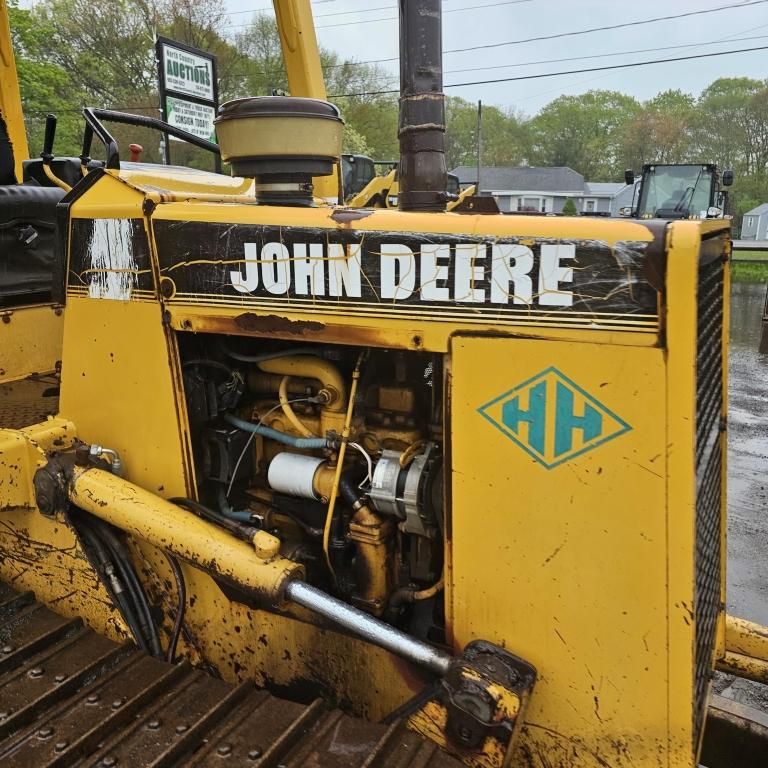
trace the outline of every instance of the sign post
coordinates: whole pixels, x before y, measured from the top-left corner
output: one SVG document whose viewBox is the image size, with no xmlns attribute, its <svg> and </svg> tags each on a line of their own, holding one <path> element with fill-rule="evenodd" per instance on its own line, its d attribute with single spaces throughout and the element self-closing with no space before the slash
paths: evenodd
<svg viewBox="0 0 768 768">
<path fill-rule="evenodd" d="M 217 58 L 212 54 L 160 36 L 156 40 L 156 56 L 158 64 L 158 85 L 164 121 L 210 141 L 216 141 L 213 123 L 218 106 Z M 178 139 L 164 135 L 164 162 L 171 164 L 170 140 Z M 216 171 L 221 172 L 220 158 L 216 156 Z"/>
</svg>

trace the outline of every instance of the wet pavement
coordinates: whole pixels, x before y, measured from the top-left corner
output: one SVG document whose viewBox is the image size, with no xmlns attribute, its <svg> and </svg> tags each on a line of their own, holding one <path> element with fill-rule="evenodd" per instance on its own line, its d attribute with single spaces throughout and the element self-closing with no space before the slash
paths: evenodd
<svg viewBox="0 0 768 768">
<path fill-rule="evenodd" d="M 729 380 L 728 523 L 727 597 L 728 613 L 768 625 L 768 356 L 758 352 L 766 287 L 764 283 L 734 282 L 732 286 Z M 768 687 L 719 674 L 715 686 L 715 691 L 768 712 Z"/>
</svg>

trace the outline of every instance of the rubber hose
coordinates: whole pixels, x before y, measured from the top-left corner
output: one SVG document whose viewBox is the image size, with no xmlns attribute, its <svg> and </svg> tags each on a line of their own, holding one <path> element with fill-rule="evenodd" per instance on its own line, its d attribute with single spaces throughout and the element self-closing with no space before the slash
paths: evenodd
<svg viewBox="0 0 768 768">
<path fill-rule="evenodd" d="M 239 522 L 249 524 L 252 522 L 252 516 L 250 511 L 246 510 L 235 510 L 229 503 L 224 488 L 220 487 L 218 492 L 217 499 L 221 514 L 230 519 Z"/>
<path fill-rule="evenodd" d="M 156 625 L 153 619 L 148 598 L 141 584 L 125 549 L 122 543 L 106 524 L 99 524 L 95 527 L 108 549 L 112 552 L 116 564 L 121 573 L 133 600 L 139 611 L 138 618 L 150 646 L 152 655 L 162 659 L 162 649 Z"/>
<path fill-rule="evenodd" d="M 254 533 L 254 529 L 248 527 L 243 524 L 227 518 L 220 513 L 215 511 L 195 500 L 184 497 L 176 497 L 169 499 L 170 502 L 181 506 L 201 518 L 220 526 L 237 538 L 250 544 L 252 543 Z"/>
<path fill-rule="evenodd" d="M 173 573 L 176 582 L 178 597 L 178 603 L 177 614 L 172 631 L 166 655 L 166 661 L 170 663 L 174 663 L 176 651 L 184 620 L 186 608 L 186 586 L 183 574 L 176 558 L 166 551 L 165 556 Z"/>
<path fill-rule="evenodd" d="M 250 422 L 239 418 L 231 414 L 225 414 L 223 419 L 230 424 L 244 431 L 252 432 L 263 437 L 269 438 L 293 448 L 304 449 L 318 449 L 326 447 L 327 443 L 326 438 L 298 438 L 268 427 Z"/>
<path fill-rule="evenodd" d="M 125 594 L 116 593 L 108 583 L 106 573 L 106 565 L 111 562 L 103 543 L 85 523 L 80 522 L 77 529 L 84 542 L 93 550 L 94 556 L 102 572 L 102 579 L 107 586 L 108 592 L 112 594 L 121 615 L 133 637 L 138 648 L 145 652 L 149 652 L 149 646 L 146 639 L 141 631 L 136 617 L 130 605 L 125 598 Z"/>
<path fill-rule="evenodd" d="M 236 352 L 222 345 L 223 350 L 229 357 L 242 362 L 258 363 L 268 360 L 295 355 L 317 355 L 323 350 L 319 347 L 281 350 L 276 352 L 264 353 L 260 355 L 248 355 Z"/>
</svg>

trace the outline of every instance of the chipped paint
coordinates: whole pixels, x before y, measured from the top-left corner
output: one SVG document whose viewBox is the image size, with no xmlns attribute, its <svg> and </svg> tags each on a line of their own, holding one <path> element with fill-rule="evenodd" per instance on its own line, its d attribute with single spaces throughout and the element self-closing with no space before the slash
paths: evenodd
<svg viewBox="0 0 768 768">
<path fill-rule="evenodd" d="M 96 298 L 126 301 L 131 299 L 132 290 L 137 286 L 137 263 L 134 257 L 131 225 L 129 219 L 95 219 L 90 244 L 90 254 L 92 274 L 89 289 L 89 297 Z"/>
</svg>

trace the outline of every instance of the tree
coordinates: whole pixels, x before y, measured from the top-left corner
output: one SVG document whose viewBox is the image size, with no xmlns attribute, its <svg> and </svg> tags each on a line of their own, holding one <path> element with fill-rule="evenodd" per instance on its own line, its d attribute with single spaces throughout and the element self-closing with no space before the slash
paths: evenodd
<svg viewBox="0 0 768 768">
<path fill-rule="evenodd" d="M 57 137 L 57 144 L 68 148 L 76 146 L 82 130 L 82 120 L 77 109 L 72 109 L 72 102 L 85 97 L 64 67 L 41 54 L 41 50 L 53 31 L 49 24 L 38 18 L 32 10 L 19 8 L 17 2 L 12 2 L 8 9 L 23 109 L 27 128 L 30 153 L 34 156 L 42 149 L 43 129 L 46 113 L 55 112 L 59 118 Z"/>
<path fill-rule="evenodd" d="M 544 107 L 530 123 L 530 159 L 532 164 L 546 166 L 567 166 L 577 171 L 592 181 L 610 181 L 620 179 L 623 171 L 621 140 L 624 125 L 637 116 L 641 107 L 634 98 L 614 91 L 590 91 L 578 96 L 561 96 Z"/>
<path fill-rule="evenodd" d="M 643 104 L 637 114 L 623 125 L 621 132 L 621 143 L 622 165 L 627 168 L 639 169 L 643 164 L 652 162 L 671 163 L 680 163 L 690 158 L 691 150 L 691 137 L 696 110 L 696 106 L 694 97 L 679 90 L 667 90 Z"/>
<path fill-rule="evenodd" d="M 525 160 L 526 144 L 526 120 L 512 111 L 505 111 L 493 106 L 484 105 L 482 111 L 482 164 L 487 166 L 500 165 L 519 165 Z M 446 97 L 446 161 L 449 168 L 453 168 L 459 165 L 475 165 L 477 161 L 477 105 L 456 97 Z"/>
<path fill-rule="evenodd" d="M 568 197 L 565 202 L 562 210 L 562 214 L 566 216 L 574 216 L 578 215 L 577 208 L 573 199 Z"/>
</svg>

